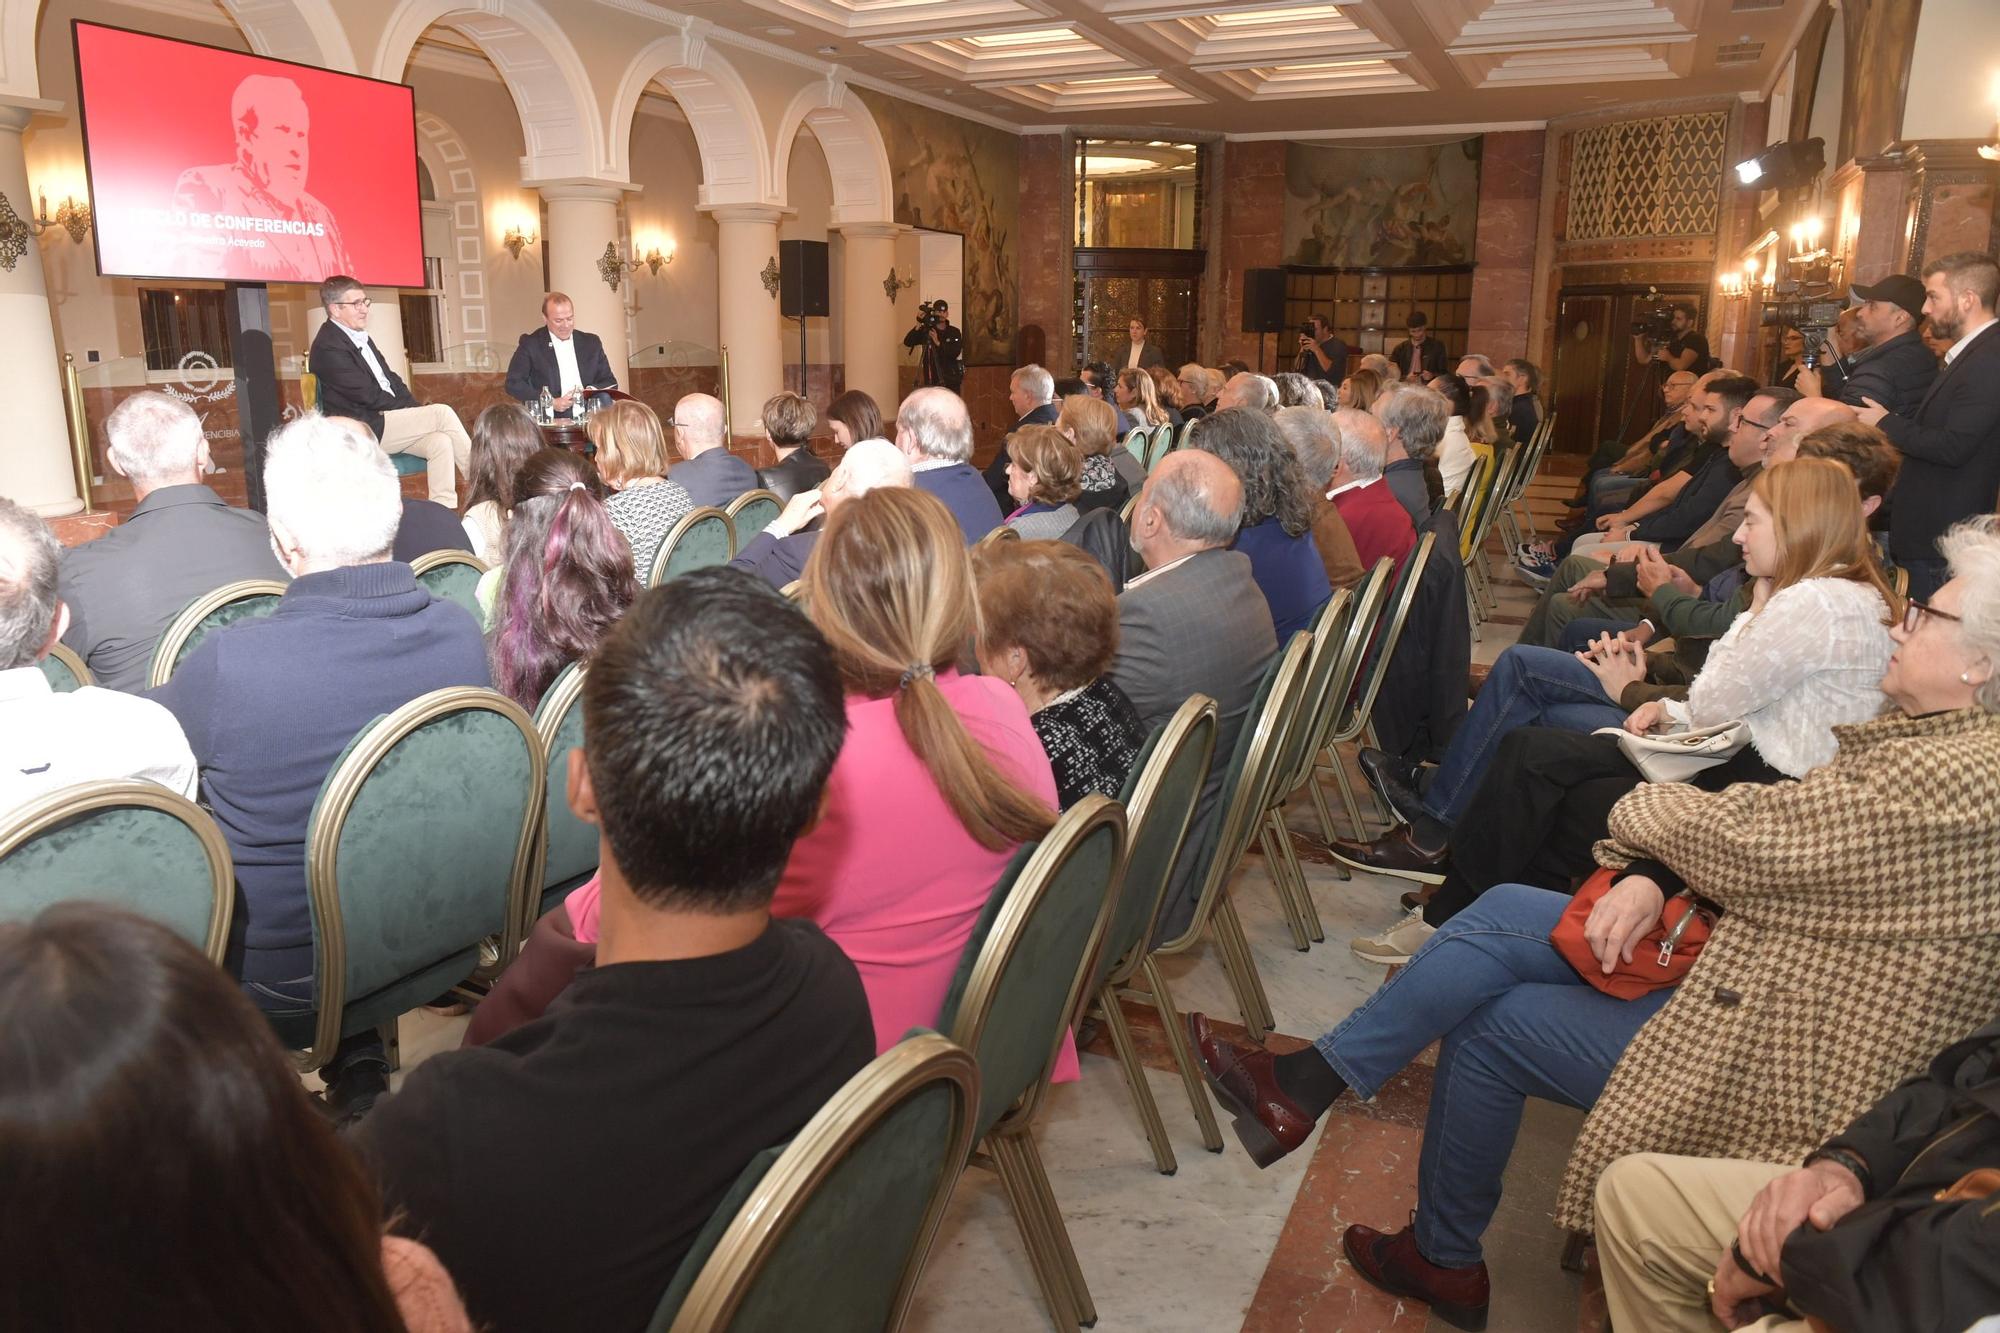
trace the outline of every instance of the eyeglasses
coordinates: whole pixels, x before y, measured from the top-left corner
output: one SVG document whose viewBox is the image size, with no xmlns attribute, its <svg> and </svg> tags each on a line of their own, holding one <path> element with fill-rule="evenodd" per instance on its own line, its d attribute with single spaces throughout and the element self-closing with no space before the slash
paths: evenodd
<svg viewBox="0 0 2000 1333">
<path fill-rule="evenodd" d="M 1956 623 L 1962 623 L 1964 617 L 1939 610 L 1922 601 L 1911 599 L 1907 604 L 1902 626 L 1905 634 L 1914 634 L 1925 615 Z"/>
<path fill-rule="evenodd" d="M 1742 422 L 1766 432 L 1775 429 L 1782 421 L 1766 422 L 1761 422 L 1744 414 L 1741 418 Z"/>
<path fill-rule="evenodd" d="M 372 298 L 363 297 L 345 301 L 334 302 L 333 305 L 358 306 L 368 307 L 372 305 Z"/>
</svg>

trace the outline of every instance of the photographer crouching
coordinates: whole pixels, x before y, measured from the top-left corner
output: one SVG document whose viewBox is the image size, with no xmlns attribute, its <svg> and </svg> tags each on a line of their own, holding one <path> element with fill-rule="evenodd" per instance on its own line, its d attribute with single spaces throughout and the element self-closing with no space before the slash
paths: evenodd
<svg viewBox="0 0 2000 1333">
<path fill-rule="evenodd" d="M 904 347 L 921 349 L 920 385 L 945 387 L 955 393 L 960 391 L 964 375 L 961 330 L 950 323 L 948 303 L 943 298 L 919 305 L 915 323 L 903 340 Z"/>
</svg>

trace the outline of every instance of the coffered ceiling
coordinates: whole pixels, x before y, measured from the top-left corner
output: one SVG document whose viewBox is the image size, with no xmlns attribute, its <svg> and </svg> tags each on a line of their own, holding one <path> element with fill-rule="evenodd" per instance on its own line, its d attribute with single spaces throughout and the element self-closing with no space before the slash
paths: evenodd
<svg viewBox="0 0 2000 1333">
<path fill-rule="evenodd" d="M 843 67 L 866 79 L 1021 129 L 1059 124 L 1253 135 L 1419 132 L 1427 128 L 1522 124 L 1634 102 L 1764 92 L 1819 0 L 1249 0 L 1200 4 L 1173 0 L 655 0 L 737 36 Z"/>
</svg>

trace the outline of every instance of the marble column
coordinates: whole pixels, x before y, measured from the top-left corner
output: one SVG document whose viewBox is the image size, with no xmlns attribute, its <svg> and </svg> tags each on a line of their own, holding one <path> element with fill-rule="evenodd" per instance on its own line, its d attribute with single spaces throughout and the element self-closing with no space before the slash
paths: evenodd
<svg viewBox="0 0 2000 1333">
<path fill-rule="evenodd" d="M 1212 332 L 1195 358 L 1212 367 L 1234 357 L 1255 365 L 1260 345 L 1259 335 L 1242 331 L 1244 274 L 1249 269 L 1278 267 L 1283 264 L 1283 226 L 1286 180 L 1286 144 L 1280 140 L 1234 141 L 1220 145 L 1222 188 L 1216 235 L 1210 245 L 1211 269 L 1219 271 L 1219 291 L 1210 289 L 1215 299 L 1206 301 L 1205 325 Z M 1284 334 L 1265 338 L 1263 370 L 1285 369 Z"/>
<path fill-rule="evenodd" d="M 546 244 L 552 288 L 571 297 L 578 329 L 598 335 L 619 384 L 630 387 L 628 323 L 622 295 L 607 284 L 598 267 L 608 246 L 616 247 L 619 234 L 619 207 L 628 187 L 612 184 L 552 183 L 536 187 L 547 208 Z M 522 328 L 528 328 L 541 319 L 540 310 L 518 313 Z M 634 278 L 628 271 L 620 277 L 621 286 Z"/>
<path fill-rule="evenodd" d="M 783 210 L 766 205 L 724 205 L 710 210 L 718 225 L 717 293 L 720 343 L 728 356 L 729 380 L 728 416 L 731 435 L 742 437 L 760 433 L 762 403 L 785 387 L 781 324 L 777 317 L 776 288 L 767 288 L 763 277 L 768 265 L 774 273 L 778 248 L 777 224 Z M 852 324 L 845 333 L 850 358 L 858 340 Z M 850 257 L 845 267 L 850 279 L 859 266 Z"/>
<path fill-rule="evenodd" d="M 1022 254 L 1033 258 L 1021 268 L 1019 324 L 1024 333 L 1037 328 L 1043 332 L 1042 362 L 1060 374 L 1078 362 L 1073 325 L 1074 281 L 1074 159 L 1065 134 L 1024 135 L 1020 139 L 1020 177 L 1019 230 Z"/>
<path fill-rule="evenodd" d="M 895 299 L 883 285 L 896 262 L 896 238 L 905 228 L 893 222 L 847 223 L 837 228 L 843 242 L 841 310 L 846 388 L 865 392 L 874 398 L 886 421 L 893 417 L 898 401 L 898 377 L 903 329 L 898 323 Z"/>
<path fill-rule="evenodd" d="M 1545 132 L 1536 130 L 1490 133 L 1483 136 L 1478 199 L 1478 220 L 1467 351 L 1479 351 L 1498 363 L 1515 356 L 1539 360 L 1531 354 L 1528 341 L 1537 245 L 1537 217 L 1541 192 Z"/>
<path fill-rule="evenodd" d="M 71 514 L 84 508 L 76 486 L 64 403 L 61 365 L 39 245 L 33 235 L 26 235 L 24 250 L 10 269 L 0 269 L 0 348 L 0 402 L 7 404 L 9 441 L 0 451 L 0 494 L 47 518 Z M 0 98 L 0 191 L 24 222 L 34 211 L 26 170 L 22 132 L 34 114 L 61 110 L 61 103 L 20 98 Z"/>
<path fill-rule="evenodd" d="M 1989 252 L 1994 248 L 1996 189 L 2000 187 L 2000 166 L 1979 156 L 1980 140 L 1919 140 L 1906 145 L 1904 157 L 1909 173 L 1909 236 L 1906 273 L 1919 274 L 1924 264 L 1948 254 L 1967 251 Z"/>
</svg>

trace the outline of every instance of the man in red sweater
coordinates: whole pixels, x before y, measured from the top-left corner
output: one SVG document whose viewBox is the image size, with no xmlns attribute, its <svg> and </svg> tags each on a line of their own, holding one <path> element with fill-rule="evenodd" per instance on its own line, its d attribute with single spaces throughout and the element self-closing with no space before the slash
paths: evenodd
<svg viewBox="0 0 2000 1333">
<path fill-rule="evenodd" d="M 1391 557 L 1399 571 L 1417 537 L 1409 514 L 1382 477 L 1387 439 L 1382 423 L 1369 413 L 1344 407 L 1333 414 L 1340 440 L 1340 462 L 1326 493 L 1348 528 L 1364 568 L 1371 568 L 1383 556 Z"/>
</svg>

